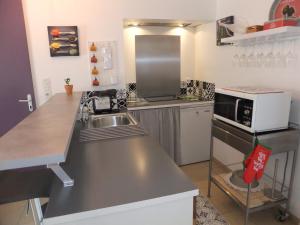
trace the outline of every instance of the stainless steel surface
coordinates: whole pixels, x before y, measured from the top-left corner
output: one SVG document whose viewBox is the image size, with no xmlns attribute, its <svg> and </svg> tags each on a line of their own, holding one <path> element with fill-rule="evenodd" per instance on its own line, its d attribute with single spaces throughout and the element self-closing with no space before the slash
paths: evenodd
<svg viewBox="0 0 300 225">
<path fill-rule="evenodd" d="M 136 125 L 137 125 L 137 123 L 133 117 L 128 113 L 117 113 L 117 114 L 97 115 L 91 115 L 89 120 L 88 123 L 88 128 L 104 128 L 121 126 Z"/>
<path fill-rule="evenodd" d="M 128 137 L 133 136 L 138 136 L 145 135 L 145 132 L 143 128 L 139 126 L 138 122 L 135 119 L 130 113 L 127 112 L 125 113 L 108 114 L 102 115 L 90 115 L 88 121 L 81 123 L 81 127 L 79 139 L 80 142 L 84 142 L 100 140 L 112 139 Z"/>
<path fill-rule="evenodd" d="M 95 96 L 90 97 L 90 94 L 93 93 L 91 94 L 95 93 L 93 92 L 90 92 L 86 97 L 82 98 L 82 104 L 81 102 L 80 107 L 79 114 L 80 120 L 85 121 L 88 119 L 88 116 L 85 117 L 84 115 L 84 111 L 83 113 L 85 107 L 88 107 L 89 102 L 94 99 L 100 99 L 99 97 Z"/>
<path fill-rule="evenodd" d="M 228 144 L 234 148 L 245 154 L 249 154 L 253 149 L 253 145 L 257 136 L 260 143 L 271 148 L 272 148 L 272 154 L 281 153 L 291 151 L 298 151 L 298 145 L 300 133 L 299 130 L 292 128 L 286 130 L 282 130 L 270 132 L 258 133 L 254 135 L 241 129 L 235 127 L 219 120 L 213 119 L 213 136 L 219 139 Z"/>
<path fill-rule="evenodd" d="M 247 154 L 251 152 L 255 145 L 255 140 L 257 136 L 260 143 L 272 148 L 272 153 L 275 154 L 292 151 L 294 153 L 293 158 L 293 162 L 291 172 L 290 184 L 289 186 L 288 197 L 286 198 L 281 194 L 281 198 L 277 197 L 277 191 L 270 189 L 265 192 L 268 196 L 268 191 L 271 198 L 272 192 L 275 197 L 274 201 L 269 201 L 260 206 L 252 208 L 251 209 L 249 205 L 251 197 L 251 185 L 248 186 L 247 200 L 246 205 L 242 202 L 232 194 L 230 190 L 223 186 L 213 177 L 212 172 L 212 160 L 210 163 L 209 172 L 208 197 L 211 193 L 211 181 L 220 189 L 236 202 L 244 209 L 245 213 L 245 217 L 244 224 L 247 225 L 249 220 L 249 214 L 255 212 L 285 204 L 284 212 L 288 212 L 290 207 L 291 195 L 294 181 L 299 139 L 299 130 L 292 128 L 284 130 L 275 131 L 256 134 L 252 134 L 237 128 L 233 126 L 217 120 L 213 120 L 213 124 L 212 139 L 214 137 L 219 139 L 240 151 L 245 154 Z M 211 147 L 211 156 L 213 156 L 213 150 Z"/>
<path fill-rule="evenodd" d="M 142 136 L 146 134 L 146 133 L 143 128 L 137 125 L 130 125 L 126 126 L 123 126 L 109 127 L 97 129 L 89 129 L 81 130 L 80 133 L 80 142 L 85 142 L 99 140 L 115 139 L 127 137 L 136 136 Z"/>
<path fill-rule="evenodd" d="M 295 175 L 297 162 L 298 156 L 298 152 L 296 149 L 293 154 L 293 161 L 291 171 L 291 175 L 288 194 L 288 199 L 286 208 L 286 212 L 288 212 L 290 208 L 291 198 L 292 193 L 293 191 Z"/>
<path fill-rule="evenodd" d="M 213 101 L 201 100 L 200 98 L 198 101 L 194 101 L 182 99 L 176 99 L 178 100 L 162 101 L 150 102 L 145 100 L 133 102 L 128 102 L 127 106 L 129 111 L 131 111 L 145 109 L 163 108 L 174 107 L 180 106 L 180 108 L 186 108 L 202 106 L 211 106 L 213 105 Z"/>
<path fill-rule="evenodd" d="M 243 138 L 243 136 L 236 135 L 234 132 L 230 131 L 227 130 L 213 125 L 212 130 L 213 136 L 224 142 L 228 144 L 232 147 L 238 150 L 244 154 L 249 154 L 253 149 L 253 142 L 251 137 L 251 141 L 248 140 Z"/>
<path fill-rule="evenodd" d="M 149 26 L 169 27 L 189 27 L 190 29 L 194 29 L 198 26 L 202 24 L 202 22 L 197 20 L 179 20 L 161 19 L 124 19 L 123 22 L 124 27 L 135 27 L 140 26 L 138 27 Z"/>
<path fill-rule="evenodd" d="M 243 177 L 244 171 L 242 170 L 237 170 L 232 172 L 232 175 L 229 180 L 230 180 L 231 183 L 236 186 L 240 188 L 244 188 L 246 189 L 248 188 L 248 184 L 244 182 Z M 259 182 L 255 180 L 256 181 L 253 181 L 252 185 L 251 183 L 252 188 L 255 188 L 259 186 Z"/>
<path fill-rule="evenodd" d="M 275 188 L 273 191 L 273 188 L 269 188 L 264 190 L 264 195 L 267 196 L 267 197 L 275 200 L 279 200 L 284 198 L 284 197 L 281 192 L 276 190 Z"/>
<path fill-rule="evenodd" d="M 68 175 L 59 164 L 49 164 L 51 165 L 47 165 L 47 168 L 51 169 L 56 176 L 63 182 L 64 187 L 69 187 L 74 185 L 74 180 L 69 177 Z"/>
<path fill-rule="evenodd" d="M 279 159 L 276 159 L 275 162 L 275 166 L 273 180 L 272 189 L 272 193 L 271 198 L 274 199 L 275 197 L 276 186 L 277 180 L 278 169 Z"/>
<path fill-rule="evenodd" d="M 197 190 L 190 180 L 167 155 L 161 146 L 150 137 L 147 136 L 79 143 L 79 135 L 81 123 L 78 121 L 76 125 L 70 146 L 70 150 L 66 164 L 64 166 L 65 171 L 75 179 L 75 185 L 70 188 L 64 188 L 61 182 L 57 178 L 53 182 L 48 205 L 43 217 L 48 218 L 84 212 L 149 200 L 186 192 Z"/>
<path fill-rule="evenodd" d="M 249 216 L 250 212 L 249 208 L 251 196 L 251 184 L 252 183 L 248 184 L 247 196 L 246 205 L 245 216 L 244 221 L 244 225 L 248 225 Z"/>
<path fill-rule="evenodd" d="M 135 39 L 136 59 L 136 73 L 137 91 L 138 97 L 149 98 L 169 96 L 176 96 L 180 88 L 180 40 L 180 36 L 168 35 L 137 35 Z"/>
</svg>

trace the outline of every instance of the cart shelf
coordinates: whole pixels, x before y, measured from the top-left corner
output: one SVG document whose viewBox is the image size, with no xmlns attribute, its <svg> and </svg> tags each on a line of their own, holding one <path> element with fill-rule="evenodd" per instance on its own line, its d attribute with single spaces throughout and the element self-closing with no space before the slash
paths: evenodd
<svg viewBox="0 0 300 225">
<path fill-rule="evenodd" d="M 212 182 L 232 199 L 241 207 L 245 209 L 247 205 L 247 192 L 243 192 L 235 189 L 226 183 L 223 177 L 223 175 L 227 175 L 225 174 L 217 174 L 212 176 Z M 271 199 L 264 195 L 264 191 L 262 189 L 262 191 L 251 193 L 249 207 L 251 211 L 257 211 L 258 208 L 263 207 L 271 203 L 273 203 L 272 205 L 277 204 L 275 203 L 280 204 L 287 202 L 287 198 L 284 197 L 280 199 L 276 200 Z M 265 189 L 269 186 L 265 185 Z"/>
<path fill-rule="evenodd" d="M 245 218 L 244 225 L 247 225 L 250 213 L 285 204 L 285 209 L 278 217 L 279 221 L 284 221 L 287 217 L 290 205 L 291 195 L 294 179 L 300 132 L 296 128 L 291 128 L 283 130 L 254 134 L 249 133 L 243 130 L 213 118 L 212 125 L 211 149 L 210 153 L 209 174 L 208 197 L 211 197 L 211 184 L 213 183 L 240 206 L 245 212 Z M 285 178 L 282 182 L 282 186 L 281 191 L 276 190 L 278 182 L 275 173 L 273 178 L 271 178 L 271 182 L 268 182 L 269 176 L 265 175 L 263 179 L 264 186 L 263 186 L 261 191 L 254 192 L 249 184 L 246 192 L 241 191 L 234 188 L 225 180 L 224 175 L 232 172 L 229 165 L 225 165 L 215 160 L 213 153 L 213 138 L 219 139 L 243 154 L 249 154 L 255 146 L 256 139 L 258 139 L 260 143 L 270 147 L 273 155 L 281 153 L 287 154 L 287 159 L 290 152 L 293 152 L 292 166 L 291 168 L 290 181 L 287 187 L 285 189 Z M 275 195 L 276 191 L 281 198 L 272 198 L 273 194 Z M 275 164 L 275 172 L 277 175 L 277 168 Z M 267 189 L 268 196 L 265 194 Z M 286 178 L 286 169 L 284 172 Z"/>
</svg>

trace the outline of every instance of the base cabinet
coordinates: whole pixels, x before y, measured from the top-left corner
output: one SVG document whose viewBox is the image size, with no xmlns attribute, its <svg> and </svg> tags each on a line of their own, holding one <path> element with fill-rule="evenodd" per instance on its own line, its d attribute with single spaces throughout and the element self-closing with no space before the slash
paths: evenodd
<svg viewBox="0 0 300 225">
<path fill-rule="evenodd" d="M 126 205 L 84 212 L 52 218 L 45 218 L 43 221 L 43 225 L 193 225 L 193 196 L 187 197 L 167 202 L 159 202 L 159 198 L 146 201 L 143 203 L 139 202 L 130 204 L 133 206 Z M 157 202 L 154 205 L 153 202 Z"/>
<path fill-rule="evenodd" d="M 209 160 L 210 156 L 211 125 L 211 121 L 213 113 L 213 104 L 208 105 L 194 105 L 175 107 L 138 110 L 130 110 L 133 115 L 140 123 L 150 136 L 157 140 L 171 158 L 179 165 L 185 165 Z"/>
<path fill-rule="evenodd" d="M 183 165 L 205 161 L 209 160 L 210 156 L 210 150 L 211 128 L 211 121 L 213 113 L 213 106 L 205 106 L 201 107 L 196 107 L 180 108 L 180 149 L 179 164 Z"/>
</svg>

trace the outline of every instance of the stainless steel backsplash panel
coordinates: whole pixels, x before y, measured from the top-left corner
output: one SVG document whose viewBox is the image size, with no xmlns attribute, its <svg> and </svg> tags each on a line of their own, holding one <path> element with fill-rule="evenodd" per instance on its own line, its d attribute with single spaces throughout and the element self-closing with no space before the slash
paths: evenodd
<svg viewBox="0 0 300 225">
<path fill-rule="evenodd" d="M 176 95 L 180 89 L 180 80 L 181 76 L 180 71 L 180 36 L 168 35 L 137 35 L 135 38 L 136 64 L 136 71 L 137 91 L 138 97 L 147 98 L 170 96 L 176 96 Z"/>
</svg>

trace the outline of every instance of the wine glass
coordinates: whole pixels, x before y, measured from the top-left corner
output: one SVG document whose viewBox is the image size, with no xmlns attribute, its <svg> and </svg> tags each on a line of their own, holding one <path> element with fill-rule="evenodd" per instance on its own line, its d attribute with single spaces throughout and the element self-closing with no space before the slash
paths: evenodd
<svg viewBox="0 0 300 225">
<path fill-rule="evenodd" d="M 285 57 L 286 65 L 289 66 L 294 66 L 296 65 L 298 60 L 298 56 L 296 52 L 295 51 L 295 43 L 296 41 L 294 40 L 290 42 L 289 41 L 289 46 L 288 50 L 289 49 Z"/>
</svg>

